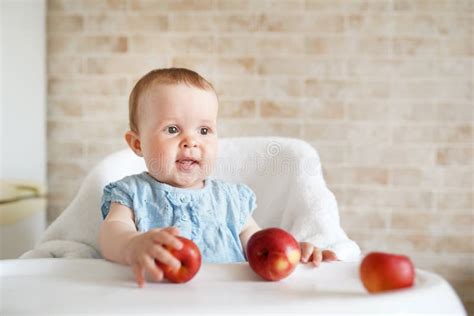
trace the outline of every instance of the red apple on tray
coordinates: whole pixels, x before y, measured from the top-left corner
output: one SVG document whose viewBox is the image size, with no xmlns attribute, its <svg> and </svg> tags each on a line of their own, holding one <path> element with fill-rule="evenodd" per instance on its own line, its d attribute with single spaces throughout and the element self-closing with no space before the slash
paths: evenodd
<svg viewBox="0 0 474 316">
<path fill-rule="evenodd" d="M 184 237 L 178 236 L 177 238 L 182 242 L 183 246 L 182 248 L 178 250 L 174 248 L 166 246 L 165 247 L 173 256 L 181 262 L 181 267 L 177 270 L 175 270 L 169 266 L 162 263 L 156 260 L 155 262 L 163 271 L 165 278 L 174 283 L 184 283 L 192 279 L 196 275 L 199 270 L 201 266 L 202 259 L 200 251 L 196 244 L 192 241 Z"/>
<path fill-rule="evenodd" d="M 411 261 L 407 256 L 380 252 L 371 252 L 365 256 L 360 265 L 360 277 L 363 284 L 367 291 L 371 293 L 383 292 L 386 291 L 411 287 L 414 283 L 415 275 L 414 267 Z"/>
<path fill-rule="evenodd" d="M 275 281 L 283 279 L 293 272 L 300 260 L 301 253 L 299 244 L 291 234 L 280 228 L 268 228 L 259 231 L 252 235 L 247 244 L 247 255 L 250 266 L 254 272 L 264 279 L 270 281 Z"/>
</svg>

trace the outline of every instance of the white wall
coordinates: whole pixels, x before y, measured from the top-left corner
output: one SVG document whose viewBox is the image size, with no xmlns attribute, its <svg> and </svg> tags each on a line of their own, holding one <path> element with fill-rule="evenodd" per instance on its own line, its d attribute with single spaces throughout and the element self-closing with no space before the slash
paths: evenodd
<svg viewBox="0 0 474 316">
<path fill-rule="evenodd" d="M 45 45 L 46 36 L 45 21 L 45 0 L 0 0 L 1 7 L 1 80 L 0 143 L 1 154 L 0 163 L 0 179 L 25 179 L 46 182 L 46 66 Z"/>
</svg>

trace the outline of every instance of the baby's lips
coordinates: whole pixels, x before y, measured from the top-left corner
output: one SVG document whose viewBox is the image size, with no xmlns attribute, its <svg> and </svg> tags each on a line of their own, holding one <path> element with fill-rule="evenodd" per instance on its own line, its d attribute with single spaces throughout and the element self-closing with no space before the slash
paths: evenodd
<svg viewBox="0 0 474 316">
<path fill-rule="evenodd" d="M 177 162 L 179 169 L 186 171 L 187 171 L 191 170 L 194 166 L 198 164 L 198 162 L 194 160 L 181 160 Z"/>
</svg>

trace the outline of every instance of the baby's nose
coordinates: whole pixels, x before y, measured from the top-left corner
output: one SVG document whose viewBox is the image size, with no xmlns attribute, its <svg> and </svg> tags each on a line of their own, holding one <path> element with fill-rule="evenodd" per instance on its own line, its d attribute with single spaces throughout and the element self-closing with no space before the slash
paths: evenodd
<svg viewBox="0 0 474 316">
<path fill-rule="evenodd" d="M 186 137 L 183 141 L 181 145 L 184 148 L 188 148 L 197 147 L 198 143 L 197 142 L 194 138 L 190 137 Z"/>
</svg>

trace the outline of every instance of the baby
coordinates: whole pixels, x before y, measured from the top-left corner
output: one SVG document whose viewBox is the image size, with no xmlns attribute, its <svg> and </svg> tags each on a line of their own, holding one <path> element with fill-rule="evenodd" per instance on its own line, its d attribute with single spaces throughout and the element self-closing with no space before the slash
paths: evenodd
<svg viewBox="0 0 474 316">
<path fill-rule="evenodd" d="M 147 172 L 126 177 L 105 187 L 102 199 L 102 212 L 104 221 L 100 229 L 99 242 L 103 257 L 109 260 L 131 266 L 139 287 L 144 287 L 146 276 L 157 282 L 163 279 L 163 271 L 155 264 L 155 260 L 179 269 L 180 263 L 164 246 L 180 249 L 182 245 L 176 236 L 180 235 L 193 240 L 200 248 L 204 262 L 226 263 L 246 261 L 245 249 L 249 238 L 260 229 L 251 214 L 256 210 L 256 196 L 248 186 L 223 182 L 209 177 L 216 159 L 218 138 L 217 129 L 218 99 L 213 86 L 193 70 L 179 68 L 153 70 L 142 77 L 133 88 L 129 100 L 129 110 L 130 130 L 126 132 L 125 139 L 132 150 L 146 161 Z M 310 262 L 316 267 L 322 260 L 329 261 L 338 259 L 333 251 L 319 249 L 311 243 L 300 242 L 302 263 Z"/>
</svg>

